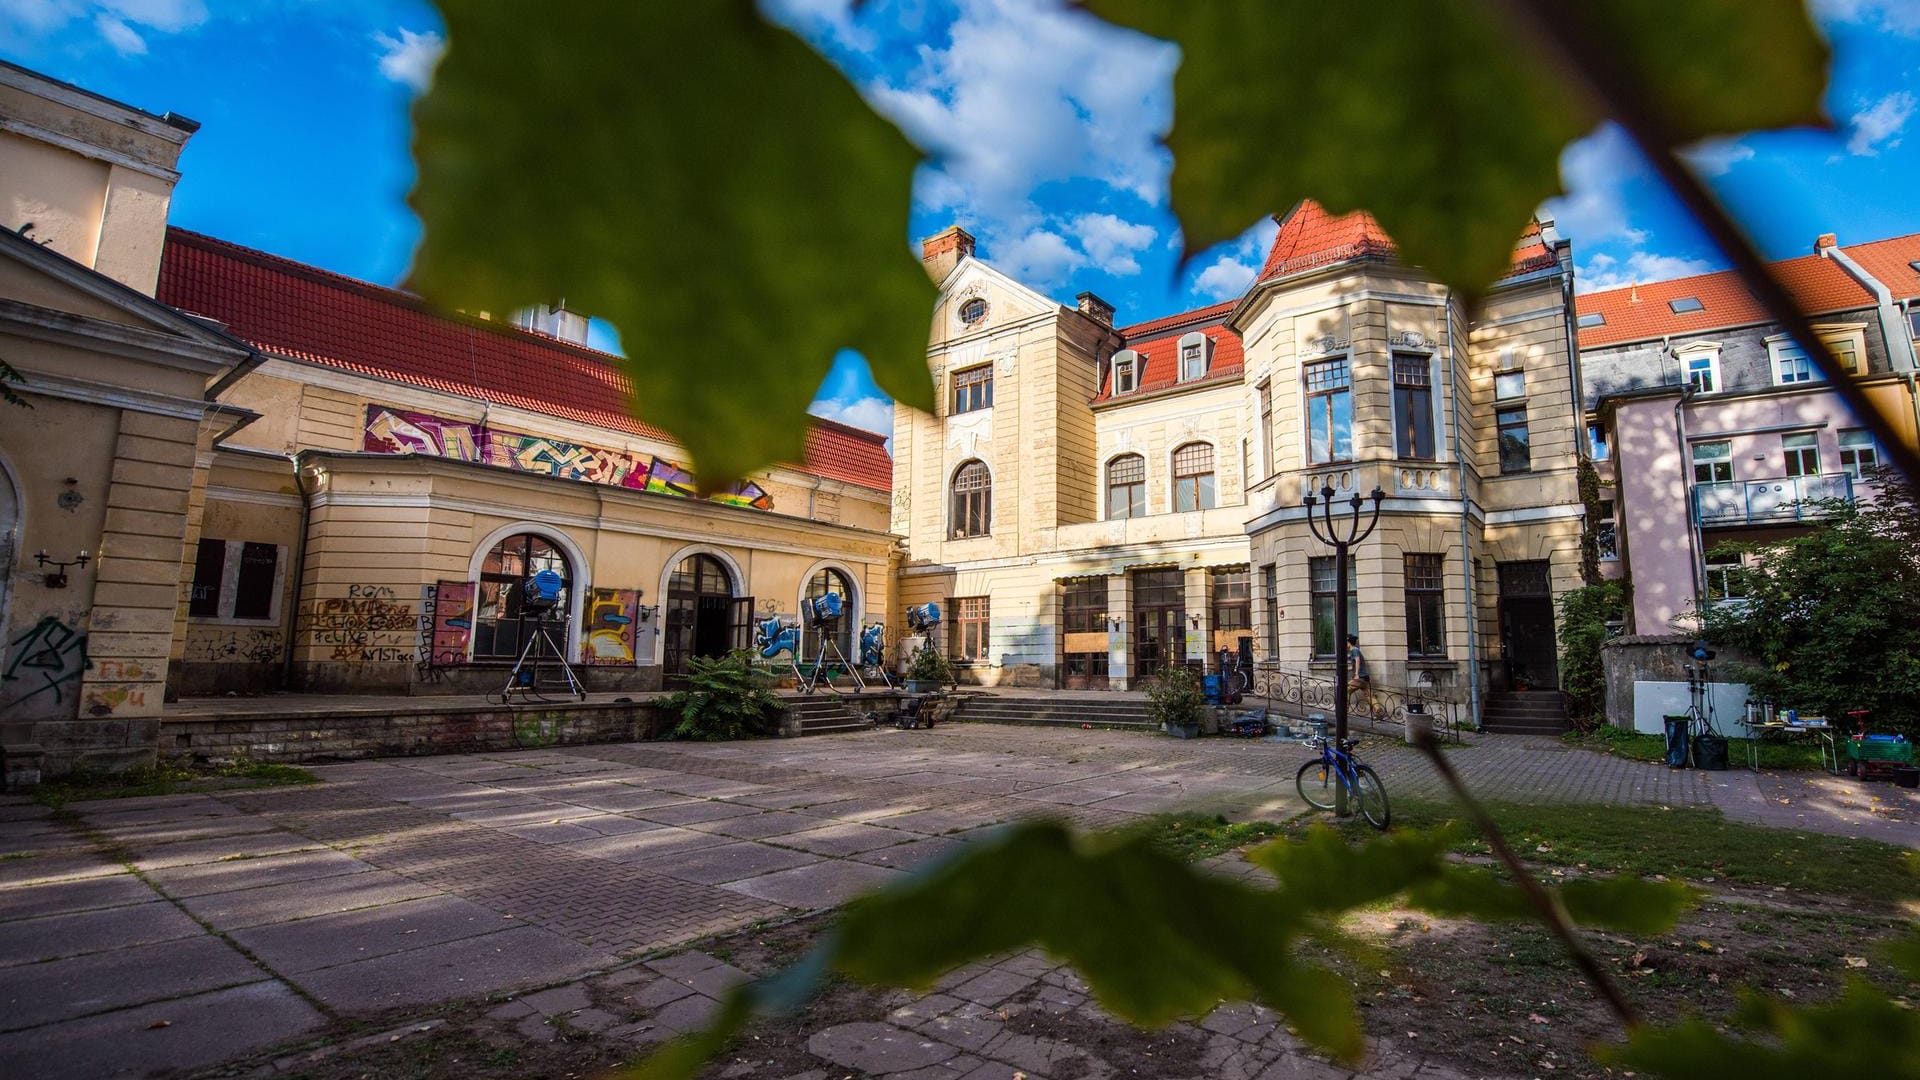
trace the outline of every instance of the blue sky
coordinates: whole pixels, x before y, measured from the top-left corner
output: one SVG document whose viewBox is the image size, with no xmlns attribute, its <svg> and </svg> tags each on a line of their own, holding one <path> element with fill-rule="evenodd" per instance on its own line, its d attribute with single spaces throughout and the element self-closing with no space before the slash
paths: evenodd
<svg viewBox="0 0 1920 1080">
<path fill-rule="evenodd" d="M 1165 206 L 1171 159 L 1157 143 L 1174 118 L 1171 82 L 1179 51 L 1040 0 L 873 0 L 854 14 L 847 0 L 763 0 L 832 59 L 931 156 L 915 181 L 914 236 L 958 222 L 979 237 L 981 254 L 1003 270 L 1064 301 L 1089 288 L 1117 304 L 1121 321 L 1138 321 L 1239 295 L 1264 257 L 1270 223 L 1177 269 L 1178 227 Z M 403 199 L 411 180 L 406 106 L 428 77 L 442 41 L 433 6 L 414 0 L 3 0 L 0 4 L 0 57 L 146 109 L 184 113 L 204 124 L 187 148 L 172 214 L 176 224 L 383 284 L 402 278 L 420 232 Z M 1827 103 L 1836 131 L 1755 134 L 1697 150 L 1694 158 L 1774 258 L 1808 252 L 1817 233 L 1835 231 L 1843 244 L 1920 230 L 1920 0 L 1816 0 L 1815 10 L 1837 53 Z M 1546 207 L 1574 242 L 1582 289 L 1718 269 L 1722 264 L 1617 133 L 1606 128 L 1569 148 L 1561 164 L 1569 194 Z M 856 356 L 837 361 L 814 411 L 885 432 L 892 416 Z M 596 343 L 617 345 L 610 327 L 598 326 Z"/>
</svg>

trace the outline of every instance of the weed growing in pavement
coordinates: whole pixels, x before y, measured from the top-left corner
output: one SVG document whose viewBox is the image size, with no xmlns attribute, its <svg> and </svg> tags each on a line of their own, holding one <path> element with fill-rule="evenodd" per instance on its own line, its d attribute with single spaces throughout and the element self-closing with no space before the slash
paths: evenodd
<svg viewBox="0 0 1920 1080">
<path fill-rule="evenodd" d="M 44 782 L 32 790 L 36 803 L 57 809 L 76 801 L 150 796 L 203 791 L 240 789 L 313 783 L 318 780 L 310 771 L 289 765 L 236 759 L 224 762 L 184 766 L 165 762 L 153 767 L 141 767 L 114 773 L 98 771 L 79 771 Z"/>
</svg>

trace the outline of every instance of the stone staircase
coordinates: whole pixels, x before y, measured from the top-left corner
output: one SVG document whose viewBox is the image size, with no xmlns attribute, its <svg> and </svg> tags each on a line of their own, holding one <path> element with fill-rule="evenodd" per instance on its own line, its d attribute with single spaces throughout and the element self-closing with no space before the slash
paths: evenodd
<svg viewBox="0 0 1920 1080">
<path fill-rule="evenodd" d="M 1055 696 L 1040 691 L 1028 696 L 1001 693 L 964 695 L 963 699 L 953 719 L 974 722 L 1032 724 L 1075 727 L 1086 725 L 1157 730 L 1157 726 L 1148 718 L 1149 703 L 1143 699 L 1114 695 L 1111 699 Z"/>
<path fill-rule="evenodd" d="M 1481 721 L 1484 732 L 1505 734 L 1560 735 L 1571 729 L 1567 715 L 1564 696 L 1560 691 L 1496 691 L 1489 694 L 1483 704 Z"/>
<path fill-rule="evenodd" d="M 798 733 L 803 736 L 868 730 L 870 726 L 865 716 L 870 712 L 885 715 L 898 707 L 898 695 L 889 693 L 869 694 L 837 694 L 821 691 L 811 695 L 781 695 L 789 721 L 798 720 Z"/>
</svg>

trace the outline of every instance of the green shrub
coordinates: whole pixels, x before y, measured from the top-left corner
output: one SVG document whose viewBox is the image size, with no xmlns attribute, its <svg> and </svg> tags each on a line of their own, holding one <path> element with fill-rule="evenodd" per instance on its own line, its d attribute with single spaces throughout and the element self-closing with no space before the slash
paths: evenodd
<svg viewBox="0 0 1920 1080">
<path fill-rule="evenodd" d="M 924 643 L 914 654 L 908 673 L 910 679 L 941 684 L 951 684 L 955 682 L 951 665 L 946 657 L 929 643 Z"/>
<path fill-rule="evenodd" d="M 662 698 L 657 706 L 679 719 L 667 738 L 697 741 L 724 741 L 772 734 L 782 704 L 770 690 L 767 676 L 753 668 L 751 654 L 744 650 L 736 650 L 723 657 L 709 659 L 697 657 L 689 659 L 688 687 Z"/>
<path fill-rule="evenodd" d="M 1147 686 L 1150 718 L 1155 722 L 1169 727 L 1200 724 L 1206 715 L 1206 704 L 1200 680 L 1191 670 L 1183 666 L 1174 666 L 1166 669 Z"/>
<path fill-rule="evenodd" d="M 1624 618 L 1624 590 L 1618 582 L 1604 582 L 1569 591 L 1560 598 L 1560 675 L 1569 717 L 1577 730 L 1589 731 L 1606 722 L 1606 702 L 1600 648 L 1609 635 L 1608 621 Z"/>
</svg>

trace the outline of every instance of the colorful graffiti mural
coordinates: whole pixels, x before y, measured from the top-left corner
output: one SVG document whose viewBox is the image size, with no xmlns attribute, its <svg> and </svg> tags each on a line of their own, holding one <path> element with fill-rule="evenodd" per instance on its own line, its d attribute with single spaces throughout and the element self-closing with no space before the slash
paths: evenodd
<svg viewBox="0 0 1920 1080">
<path fill-rule="evenodd" d="M 683 467 L 665 458 L 574 443 L 488 427 L 476 423 L 376 405 L 367 406 L 363 450 L 378 453 L 412 453 L 476 462 L 520 471 L 682 497 L 695 497 L 694 479 Z M 765 510 L 774 509 L 771 495 L 750 481 L 710 497 L 716 502 Z"/>
<path fill-rule="evenodd" d="M 590 594 L 587 610 L 587 631 L 582 651 L 584 663 L 597 666 L 633 666 L 637 661 L 636 637 L 638 625 L 639 591 L 593 588 Z"/>
<path fill-rule="evenodd" d="M 433 591 L 429 613 L 429 638 L 423 656 L 427 664 L 436 668 L 466 663 L 473 624 L 475 586 L 473 582 L 443 581 L 431 587 Z"/>
</svg>

